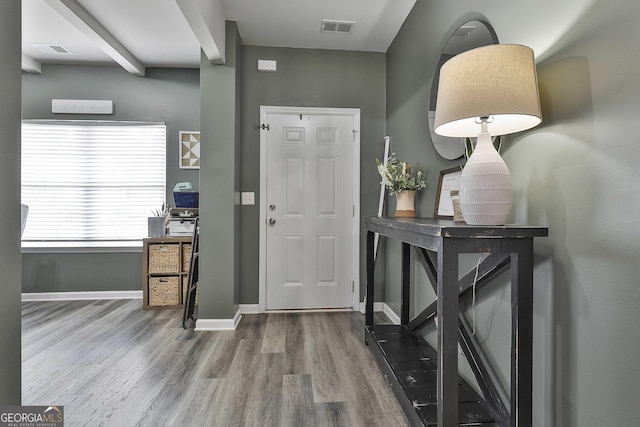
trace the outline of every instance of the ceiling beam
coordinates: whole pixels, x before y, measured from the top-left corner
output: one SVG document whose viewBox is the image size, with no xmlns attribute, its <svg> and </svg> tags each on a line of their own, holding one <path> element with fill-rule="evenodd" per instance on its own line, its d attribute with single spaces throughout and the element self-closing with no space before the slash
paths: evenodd
<svg viewBox="0 0 640 427">
<path fill-rule="evenodd" d="M 41 62 L 38 61 L 27 55 L 23 53 L 22 56 L 22 70 L 29 73 L 40 74 L 41 72 Z"/>
<path fill-rule="evenodd" d="M 101 49 L 123 68 L 130 73 L 137 76 L 145 76 L 145 66 L 137 59 L 114 37 L 92 16 L 75 0 L 45 0 L 45 2 L 97 45 Z"/>
<path fill-rule="evenodd" d="M 220 0 L 175 0 L 199 42 L 203 51 L 210 62 L 215 63 L 225 63 L 225 16 L 221 5 Z"/>
</svg>

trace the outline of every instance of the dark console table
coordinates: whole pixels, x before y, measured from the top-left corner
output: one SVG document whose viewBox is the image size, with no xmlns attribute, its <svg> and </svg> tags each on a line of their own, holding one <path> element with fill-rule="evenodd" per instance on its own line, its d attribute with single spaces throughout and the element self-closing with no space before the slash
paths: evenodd
<svg viewBox="0 0 640 427">
<path fill-rule="evenodd" d="M 424 219 L 364 218 L 367 235 L 367 294 L 365 314 L 365 339 L 374 353 L 412 425 L 435 425 L 447 427 L 462 425 L 532 426 L 532 424 L 533 238 L 548 236 L 548 227 L 511 225 L 501 226 L 471 226 L 446 220 Z M 474 345 L 459 307 L 459 301 L 468 294 L 476 279 L 476 287 L 486 284 L 492 277 L 509 268 L 511 272 L 511 368 L 510 413 L 506 409 L 478 350 Z M 402 241 L 401 310 L 401 325 L 374 325 L 373 317 L 374 273 L 374 233 Z M 423 266 L 437 294 L 437 300 L 410 320 L 410 256 L 412 247 Z M 481 390 L 482 398 L 458 377 L 458 346 L 459 342 Z M 458 280 L 458 255 L 464 253 L 489 253 L 479 265 L 477 275 L 475 270 Z M 416 331 L 436 319 L 438 338 L 437 351 L 431 348 Z"/>
</svg>

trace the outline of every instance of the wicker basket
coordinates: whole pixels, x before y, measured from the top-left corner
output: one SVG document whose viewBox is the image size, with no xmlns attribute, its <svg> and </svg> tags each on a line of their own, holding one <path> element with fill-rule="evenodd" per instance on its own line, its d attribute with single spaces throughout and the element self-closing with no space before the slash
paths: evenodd
<svg viewBox="0 0 640 427">
<path fill-rule="evenodd" d="M 190 244 L 183 244 L 182 249 L 182 272 L 188 272 L 190 267 L 191 253 L 192 249 L 192 245 Z"/>
<path fill-rule="evenodd" d="M 149 247 L 149 261 L 148 272 L 152 274 L 157 273 L 178 273 L 180 265 L 179 254 L 180 246 L 177 244 L 151 244 Z"/>
<path fill-rule="evenodd" d="M 159 306 L 180 305 L 180 278 L 176 276 L 172 277 L 153 277 L 149 278 L 149 306 Z"/>
</svg>

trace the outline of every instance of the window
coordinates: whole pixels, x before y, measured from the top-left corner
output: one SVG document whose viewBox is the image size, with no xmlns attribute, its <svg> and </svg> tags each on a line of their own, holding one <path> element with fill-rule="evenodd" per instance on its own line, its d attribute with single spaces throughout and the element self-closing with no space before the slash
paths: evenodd
<svg viewBox="0 0 640 427">
<path fill-rule="evenodd" d="M 29 205 L 29 215 L 22 239 L 28 247 L 36 242 L 45 246 L 93 246 L 126 245 L 140 240 L 147 235 L 147 218 L 162 207 L 166 196 L 166 126 L 162 124 L 110 122 L 23 121 L 22 128 L 22 203 Z"/>
</svg>

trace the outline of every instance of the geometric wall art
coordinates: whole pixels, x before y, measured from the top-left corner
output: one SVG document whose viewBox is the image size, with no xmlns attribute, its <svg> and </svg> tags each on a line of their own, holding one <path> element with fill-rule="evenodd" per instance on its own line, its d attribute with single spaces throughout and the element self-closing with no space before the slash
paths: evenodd
<svg viewBox="0 0 640 427">
<path fill-rule="evenodd" d="M 180 162 L 179 167 L 182 169 L 200 169 L 200 131 L 180 131 Z"/>
</svg>

